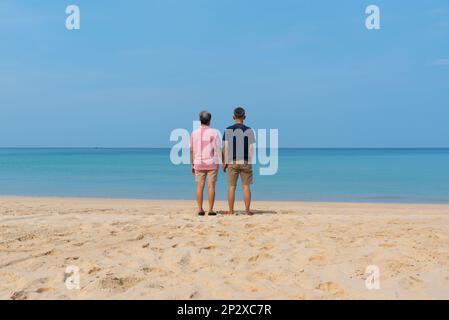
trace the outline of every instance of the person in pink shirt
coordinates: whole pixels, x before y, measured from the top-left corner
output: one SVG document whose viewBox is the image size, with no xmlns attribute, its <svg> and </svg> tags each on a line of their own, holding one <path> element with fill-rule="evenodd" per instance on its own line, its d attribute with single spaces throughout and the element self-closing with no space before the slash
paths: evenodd
<svg viewBox="0 0 449 320">
<path fill-rule="evenodd" d="M 190 155 L 192 166 L 192 174 L 195 176 L 197 184 L 196 194 L 196 198 L 198 206 L 198 215 L 204 216 L 205 212 L 203 208 L 203 195 L 206 178 L 208 182 L 208 198 L 209 206 L 208 215 L 216 215 L 213 209 L 215 200 L 215 188 L 221 156 L 221 141 L 220 136 L 215 129 L 210 128 L 211 118 L 211 114 L 206 111 L 202 111 L 199 115 L 199 119 L 201 123 L 200 127 L 192 132 L 190 139 Z"/>
</svg>

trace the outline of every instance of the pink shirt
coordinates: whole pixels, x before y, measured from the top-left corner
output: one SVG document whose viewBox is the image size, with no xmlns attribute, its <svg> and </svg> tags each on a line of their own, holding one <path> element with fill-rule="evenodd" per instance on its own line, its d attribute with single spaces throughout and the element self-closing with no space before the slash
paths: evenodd
<svg viewBox="0 0 449 320">
<path fill-rule="evenodd" d="M 221 155 L 220 137 L 217 131 L 205 125 L 201 125 L 200 127 L 192 132 L 190 139 L 190 146 L 193 150 L 193 164 L 195 170 L 217 170 Z"/>
</svg>

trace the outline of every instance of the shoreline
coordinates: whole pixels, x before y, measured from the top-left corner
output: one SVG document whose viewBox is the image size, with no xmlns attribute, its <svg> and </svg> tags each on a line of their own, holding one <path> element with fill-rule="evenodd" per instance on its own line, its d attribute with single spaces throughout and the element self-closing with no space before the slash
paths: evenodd
<svg viewBox="0 0 449 320">
<path fill-rule="evenodd" d="M 431 205 L 254 201 L 255 216 L 238 215 L 234 216 L 197 217 L 194 201 L 141 200 L 119 199 L 24 197 L 0 196 L 0 299 L 353 299 L 449 299 L 449 205 Z M 365 283 L 367 277 L 366 268 L 373 265 L 380 268 L 380 290 L 367 290 Z M 80 290 L 70 290 L 65 286 L 66 270 L 71 265 L 80 269 Z M 218 201 L 216 207 L 217 211 L 226 209 L 226 202 Z M 240 200 L 236 205 L 237 211 L 244 208 Z"/>
<path fill-rule="evenodd" d="M 369 206 L 414 207 L 434 207 L 449 208 L 449 203 L 443 202 L 404 202 L 350 201 L 320 201 L 298 200 L 256 200 L 252 199 L 252 204 L 276 204 L 280 203 L 285 204 L 305 206 L 310 205 L 314 206 L 325 205 L 346 206 Z M 133 203 L 134 202 L 149 202 L 147 203 L 157 202 L 192 203 L 196 207 L 196 201 L 193 197 L 189 199 L 161 198 L 143 198 L 121 197 L 71 196 L 31 195 L 0 195 L 0 200 L 31 200 L 33 199 L 37 201 L 43 200 L 47 200 L 51 201 L 56 200 L 64 200 L 68 201 L 72 200 L 85 201 L 106 201 L 117 202 L 117 201 Z M 214 202 L 220 205 L 227 205 L 227 199 L 219 199 Z M 243 199 L 236 198 L 236 204 L 243 204 Z M 204 204 L 207 205 L 207 194 L 204 199 Z"/>
</svg>

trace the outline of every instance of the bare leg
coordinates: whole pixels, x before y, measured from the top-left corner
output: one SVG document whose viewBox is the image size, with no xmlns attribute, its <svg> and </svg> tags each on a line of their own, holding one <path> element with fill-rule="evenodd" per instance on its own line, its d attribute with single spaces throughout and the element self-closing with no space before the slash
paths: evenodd
<svg viewBox="0 0 449 320">
<path fill-rule="evenodd" d="M 205 182 L 204 180 L 197 182 L 196 196 L 199 212 L 203 212 L 203 192 L 205 184 Z"/>
<path fill-rule="evenodd" d="M 228 200 L 229 210 L 229 214 L 234 214 L 234 210 L 235 194 L 236 186 L 229 186 L 228 193 Z"/>
<path fill-rule="evenodd" d="M 213 210 L 215 199 L 215 182 L 208 182 L 208 196 L 209 208 L 209 212 L 213 212 Z"/>
<path fill-rule="evenodd" d="M 243 192 L 244 196 L 245 208 L 247 214 L 252 214 L 250 210 L 251 200 L 251 194 L 250 185 L 243 185 Z"/>
</svg>

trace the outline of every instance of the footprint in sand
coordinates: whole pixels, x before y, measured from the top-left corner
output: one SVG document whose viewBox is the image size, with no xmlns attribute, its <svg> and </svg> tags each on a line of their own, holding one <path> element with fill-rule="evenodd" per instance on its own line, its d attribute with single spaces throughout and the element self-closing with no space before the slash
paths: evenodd
<svg viewBox="0 0 449 320">
<path fill-rule="evenodd" d="M 242 260 L 241 259 L 240 257 L 234 257 L 229 260 L 231 263 L 238 263 Z"/>
<path fill-rule="evenodd" d="M 26 234 L 22 236 L 21 236 L 16 239 L 17 241 L 21 242 L 34 239 L 36 236 L 33 234 Z"/>
<path fill-rule="evenodd" d="M 89 275 L 97 272 L 102 270 L 102 269 L 96 266 L 95 266 L 89 270 L 88 273 Z"/>
<path fill-rule="evenodd" d="M 43 256 L 47 256 L 52 255 L 56 252 L 55 249 L 50 249 L 52 250 L 47 251 L 42 254 Z"/>
<path fill-rule="evenodd" d="M 85 241 L 81 242 L 72 244 L 72 246 L 80 247 L 87 243 L 89 241 Z"/>
<path fill-rule="evenodd" d="M 152 283 L 148 284 L 148 288 L 156 289 L 160 289 L 159 290 L 166 288 L 163 285 L 157 282 Z"/>
<path fill-rule="evenodd" d="M 138 241 L 143 240 L 145 236 L 143 235 L 145 234 L 141 234 L 139 235 L 134 239 L 130 239 L 133 240 Z"/>
<path fill-rule="evenodd" d="M 76 256 L 74 257 L 68 257 L 64 259 L 67 261 L 75 261 L 79 259 L 80 258 Z"/>
<path fill-rule="evenodd" d="M 399 285 L 404 288 L 408 290 L 416 288 L 421 286 L 423 281 L 422 280 L 418 278 L 413 276 L 409 276 L 409 277 L 402 278 L 399 282 Z"/>
<path fill-rule="evenodd" d="M 200 252 L 203 250 L 212 250 L 216 248 L 216 246 L 214 245 L 208 245 L 208 246 L 200 248 Z"/>
<path fill-rule="evenodd" d="M 38 288 L 36 291 L 36 293 L 42 294 L 43 293 L 48 292 L 54 290 L 51 288 Z"/>
<path fill-rule="evenodd" d="M 143 280 L 141 278 L 131 277 L 107 277 L 102 279 L 101 279 L 99 283 L 99 287 L 102 289 L 109 290 L 117 292 L 124 292 L 126 291 L 137 284 Z"/>
<path fill-rule="evenodd" d="M 141 269 L 145 274 L 150 273 L 162 273 L 163 271 L 164 270 L 158 267 L 144 267 Z"/>
<path fill-rule="evenodd" d="M 275 246 L 271 244 L 267 244 L 263 246 L 262 245 L 261 249 L 267 251 L 272 250 L 274 247 Z"/>
<path fill-rule="evenodd" d="M 163 253 L 164 251 L 164 249 L 159 247 L 151 247 L 150 250 L 160 253 Z"/>
<path fill-rule="evenodd" d="M 330 281 L 326 282 L 323 282 L 319 283 L 317 287 L 314 289 L 317 289 L 326 293 L 329 293 L 333 295 L 338 297 L 342 297 L 344 294 L 344 290 L 340 288 L 340 286 L 334 282 Z"/>
<path fill-rule="evenodd" d="M 191 257 L 190 253 L 185 254 L 183 257 L 182 257 L 178 263 L 182 266 L 186 266 L 190 263 Z"/>
<path fill-rule="evenodd" d="M 24 291 L 16 291 L 18 292 L 14 292 L 10 298 L 12 300 L 26 300 L 28 297 L 26 292 Z"/>
<path fill-rule="evenodd" d="M 248 259 L 249 262 L 256 262 L 260 260 L 268 259 L 272 258 L 272 256 L 266 253 L 262 253 L 264 254 L 258 254 L 249 258 Z"/>
<path fill-rule="evenodd" d="M 310 262 L 315 265 L 322 265 L 326 264 L 326 258 L 324 256 L 318 255 L 314 255 L 309 258 L 309 262 Z"/>
</svg>

